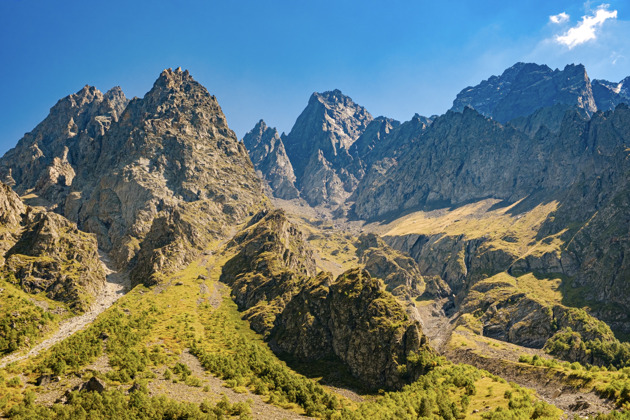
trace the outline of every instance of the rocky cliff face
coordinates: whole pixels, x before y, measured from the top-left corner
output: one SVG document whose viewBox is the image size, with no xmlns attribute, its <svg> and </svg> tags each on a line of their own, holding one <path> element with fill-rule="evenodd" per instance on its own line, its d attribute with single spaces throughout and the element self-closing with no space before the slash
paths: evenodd
<svg viewBox="0 0 630 420">
<path fill-rule="evenodd" d="M 563 265 L 570 267 L 565 273 L 572 277 L 572 286 L 581 297 L 581 303 L 591 305 L 597 315 L 618 331 L 630 332 L 628 315 L 630 311 L 627 298 L 630 294 L 628 279 L 630 275 L 626 263 L 630 250 L 630 204 L 628 200 L 630 189 L 630 171 L 627 146 L 630 142 L 630 109 L 625 105 L 619 105 L 615 111 L 596 114 L 590 122 L 589 129 L 584 135 L 588 144 L 597 150 L 598 155 L 604 157 L 598 167 L 599 171 L 592 171 L 581 176 L 563 198 L 557 212 L 542 226 L 540 235 L 557 232 L 569 227 L 563 236 L 566 244 L 562 254 Z M 570 266 L 564 262 L 574 262 Z"/>
<path fill-rule="evenodd" d="M 401 125 L 399 121 L 383 117 L 377 117 L 369 123 L 365 130 L 351 146 L 348 153 L 352 156 L 352 161 L 351 172 L 355 174 L 358 179 L 362 179 L 373 164 L 388 156 L 393 154 L 394 150 L 390 150 L 391 143 L 396 143 L 392 139 L 395 137 L 390 133 Z M 391 141 L 384 143 L 386 139 Z"/>
<path fill-rule="evenodd" d="M 577 307 L 590 307 L 593 314 L 619 332 L 628 332 L 627 281 L 628 227 L 628 153 L 630 112 L 625 105 L 619 105 L 615 111 L 598 112 L 588 121 L 575 114 L 567 113 L 558 134 L 541 129 L 530 141 L 521 139 L 515 149 L 507 149 L 501 154 L 520 169 L 510 174 L 511 168 L 494 171 L 490 153 L 485 158 L 475 157 L 475 151 L 467 155 L 473 160 L 477 160 L 493 174 L 507 174 L 514 184 L 504 190 L 520 191 L 527 199 L 510 211 L 512 218 L 507 233 L 495 229 L 505 229 L 495 224 L 487 224 L 485 236 L 474 232 L 480 228 L 475 222 L 458 230 L 454 224 L 465 222 L 452 218 L 443 231 L 386 237 L 388 244 L 411 255 L 418 263 L 423 276 L 440 276 L 457 295 L 466 296 L 483 274 L 492 275 L 505 271 L 511 273 L 534 273 L 552 276 L 559 274 L 564 276 L 566 302 Z M 529 209 L 557 202 L 552 213 L 543 213 L 533 219 L 538 221 L 527 229 L 519 225 L 528 219 Z M 477 196 L 477 201 L 485 195 L 502 199 L 513 200 L 497 193 L 501 187 L 501 175 L 493 175 L 494 186 Z M 438 158 L 418 147 L 420 153 L 414 160 L 420 168 L 424 159 L 452 163 L 453 155 Z M 411 178 L 394 182 L 399 186 L 434 174 L 425 171 L 417 176 L 411 171 Z M 471 177 L 476 183 L 467 187 L 468 193 L 483 184 L 483 177 Z M 427 190 L 426 197 L 436 193 L 430 190 L 440 184 L 436 177 Z M 386 178 L 394 172 L 404 175 L 405 171 L 393 167 Z M 442 138 L 452 154 L 454 144 Z M 457 188 L 458 179 L 454 178 L 448 188 Z M 449 165 L 441 177 L 451 176 Z M 402 196 L 411 201 L 416 196 L 412 193 Z M 469 140 L 475 138 L 469 130 L 464 136 Z M 440 126 L 439 118 L 429 131 Z M 382 202 L 391 202 L 396 195 L 392 195 Z M 528 239 L 521 236 L 526 233 L 535 235 Z M 424 147 L 426 140 L 422 137 L 419 143 Z M 511 143 L 507 140 L 500 143 L 505 146 Z M 515 245 L 524 240 L 524 247 Z M 463 172 L 468 162 L 461 165 Z M 420 201 L 424 205 L 431 204 L 427 201 Z M 547 156 L 540 161 L 537 156 Z"/>
<path fill-rule="evenodd" d="M 592 88 L 594 97 L 597 107 L 597 109 L 603 111 L 616 109 L 614 108 L 621 103 L 630 104 L 630 76 L 618 83 L 615 83 L 604 80 L 598 80 L 596 79 L 592 81 Z"/>
<path fill-rule="evenodd" d="M 99 258 L 97 242 L 94 236 L 80 231 L 75 224 L 53 212 L 27 212 L 24 223 L 25 228 L 16 244 L 7 252 L 4 273 L 9 279 L 13 279 L 28 293 L 44 292 L 49 298 L 69 303 L 72 308 L 81 311 L 87 310 L 93 301 L 93 297 L 105 285 L 105 273 Z"/>
<path fill-rule="evenodd" d="M 410 320 L 404 309 L 386 289 L 383 282 L 358 269 L 351 270 L 334 279 L 330 273 L 322 273 L 314 277 L 315 262 L 302 234 L 292 225 L 280 210 L 254 217 L 251 226 L 235 237 L 231 245 L 238 252 L 224 267 L 221 279 L 232 287 L 232 295 L 252 327 L 266 337 L 274 351 L 311 361 L 335 356 L 348 365 L 351 373 L 370 387 L 385 387 L 398 388 L 428 369 L 432 354 L 417 322 Z"/>
<path fill-rule="evenodd" d="M 305 110 L 301 113 L 291 131 L 283 140 L 297 178 L 297 184 L 303 198 L 312 205 L 327 204 L 338 205 L 344 201 L 357 184 L 356 175 L 348 171 L 347 167 L 352 160 L 348 151 L 350 147 L 360 136 L 372 119 L 371 115 L 362 107 L 356 104 L 338 90 L 321 93 L 313 93 Z"/>
<path fill-rule="evenodd" d="M 515 118 L 529 115 L 540 108 L 549 107 L 559 103 L 578 107 L 584 110 L 589 115 L 595 112 L 597 108 L 590 81 L 583 65 L 568 65 L 562 70 L 551 70 L 548 66 L 529 63 L 518 63 L 508 69 L 500 76 L 493 76 L 474 87 L 468 87 L 459 93 L 453 103 L 452 110 L 462 112 L 466 106 L 473 108 L 482 114 L 503 123 Z"/>
<path fill-rule="evenodd" d="M 0 247 L 1 257 L 0 274 L 29 293 L 37 293 L 44 292 L 49 298 L 69 303 L 71 307 L 79 311 L 88 309 L 92 301 L 92 297 L 105 285 L 105 272 L 99 259 L 97 243 L 94 236 L 78 230 L 77 226 L 58 214 L 40 208 L 36 209 L 23 205 L 18 196 L 6 185 L 0 184 Z"/>
<path fill-rule="evenodd" d="M 291 224 L 282 211 L 276 210 L 267 214 L 263 212 L 258 214 L 252 221 L 252 225 L 235 236 L 229 245 L 238 250 L 238 254 L 224 265 L 221 279 L 232 287 L 233 297 L 241 310 L 246 310 L 244 317 L 249 319 L 254 330 L 268 337 L 271 332 L 276 315 L 283 311 L 288 301 L 298 292 L 308 277 L 315 275 L 316 267 L 312 251 L 306 244 L 301 232 Z"/>
<path fill-rule="evenodd" d="M 265 180 L 274 196 L 284 199 L 290 199 L 297 198 L 299 194 L 295 186 L 296 179 L 292 165 L 286 153 L 285 147 L 276 129 L 268 127 L 263 120 L 260 120 L 253 129 L 244 136 L 243 142 L 248 151 L 254 167 L 261 178 Z"/>
<path fill-rule="evenodd" d="M 561 128 L 557 134 L 546 130 L 539 130 L 533 138 L 509 126 L 503 126 L 468 108 L 462 113 L 450 112 L 436 119 L 429 128 L 402 149 L 401 157 L 379 177 L 365 177 L 357 188 L 354 211 L 359 217 L 367 219 L 412 209 L 454 206 L 489 197 L 515 202 L 537 191 L 545 191 L 553 195 L 557 192 L 568 189 L 580 175 L 597 176 L 608 166 L 609 154 L 622 147 L 623 142 L 620 138 L 599 136 L 589 132 L 590 123 L 576 113 L 569 111 L 563 118 Z"/>
<path fill-rule="evenodd" d="M 459 322 L 485 336 L 533 348 L 545 348 L 553 354 L 566 360 L 597 365 L 608 365 L 614 360 L 603 349 L 623 347 L 605 323 L 579 309 L 568 307 L 550 299 L 549 291 L 543 291 L 544 286 L 540 286 L 540 290 L 523 288 L 520 284 L 523 277 L 515 278 L 503 272 L 492 277 L 483 279 L 475 284 L 466 295 L 460 306 L 460 312 L 472 316 L 462 316 Z M 567 333 L 574 336 L 584 345 L 570 346 L 565 337 Z"/>
<path fill-rule="evenodd" d="M 130 264 L 136 266 L 133 277 L 148 284 L 160 280 L 157 273 L 182 265 L 211 240 L 229 234 L 230 227 L 243 221 L 264 205 L 265 197 L 246 150 L 229 127 L 216 99 L 184 70 L 164 70 L 144 98 L 127 102 L 118 88 L 103 95 L 95 89 L 87 87 L 77 94 L 64 99 L 51 110 L 50 116 L 3 158 L 3 166 L 11 173 L 17 191 L 23 192 L 34 188 L 48 199 L 50 206 L 77 223 L 81 229 L 96 234 L 101 249 L 110 253 L 119 266 Z"/>
<path fill-rule="evenodd" d="M 91 172 L 100 154 L 103 143 L 103 136 L 120 117 L 128 102 L 120 88 L 116 87 L 104 94 L 94 87 L 86 86 L 78 92 L 60 100 L 50 111 L 49 115 L 31 132 L 26 134 L 13 149 L 9 150 L 0 160 L 0 175 L 4 182 L 14 187 L 19 194 L 32 191 L 39 196 L 48 200 L 51 207 L 57 208 L 59 212 L 63 212 L 64 201 L 69 192 L 82 186 L 93 176 Z"/>
</svg>

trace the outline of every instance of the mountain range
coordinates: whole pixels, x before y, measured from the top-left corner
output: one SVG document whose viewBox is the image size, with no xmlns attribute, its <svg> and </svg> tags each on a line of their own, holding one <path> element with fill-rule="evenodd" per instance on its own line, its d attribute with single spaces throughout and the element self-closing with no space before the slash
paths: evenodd
<svg viewBox="0 0 630 420">
<path fill-rule="evenodd" d="M 215 98 L 186 71 L 165 69 L 145 97 L 128 100 L 118 86 L 104 93 L 89 85 L 54 104 L 48 116 L 0 159 L 0 314 L 0 408 L 7 417 L 74 416 L 83 411 L 110 412 L 119 417 L 180 418 L 249 417 L 277 418 L 302 415 L 331 418 L 546 418 L 574 415 L 624 416 L 630 408 L 630 342 L 630 165 L 630 77 L 618 83 L 590 79 L 581 64 L 553 70 L 543 65 L 520 63 L 460 92 L 445 115 L 424 117 L 417 114 L 405 122 L 371 114 L 339 90 L 313 94 L 287 135 L 260 121 L 239 142 Z"/>
</svg>

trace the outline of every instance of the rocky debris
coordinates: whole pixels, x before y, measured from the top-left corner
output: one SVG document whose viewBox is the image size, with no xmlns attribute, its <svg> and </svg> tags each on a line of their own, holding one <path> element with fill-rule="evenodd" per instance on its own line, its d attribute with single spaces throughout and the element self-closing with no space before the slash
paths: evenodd
<svg viewBox="0 0 630 420">
<path fill-rule="evenodd" d="M 362 107 L 358 105 L 338 90 L 321 93 L 314 93 L 288 135 L 282 138 L 297 179 L 297 185 L 303 198 L 312 205 L 328 204 L 336 206 L 342 203 L 350 194 L 357 185 L 356 175 L 347 171 L 352 159 L 349 153 L 349 148 L 356 141 L 372 120 L 372 116 Z"/>
<path fill-rule="evenodd" d="M 61 378 L 57 376 L 53 376 L 52 374 L 45 374 L 38 377 L 35 382 L 36 386 L 40 386 L 44 387 L 49 385 L 52 381 L 59 382 Z"/>
<path fill-rule="evenodd" d="M 493 76 L 474 87 L 468 87 L 460 92 L 454 101 L 451 110 L 461 112 L 467 107 L 471 107 L 480 113 L 503 123 L 518 117 L 528 116 L 538 109 L 552 106 L 556 104 L 565 104 L 581 108 L 590 116 L 597 108 L 590 80 L 583 65 L 568 65 L 562 70 L 553 70 L 547 66 L 530 63 L 517 63 L 505 71 L 501 76 Z"/>
<path fill-rule="evenodd" d="M 290 199 L 297 198 L 299 194 L 295 186 L 296 178 L 290 161 L 286 153 L 285 147 L 276 129 L 268 127 L 263 120 L 260 120 L 251 131 L 244 136 L 243 142 L 248 151 L 255 169 L 267 183 L 274 196 L 283 199 Z"/>
<path fill-rule="evenodd" d="M 64 319 L 59 325 L 58 329 L 50 336 L 36 345 L 30 348 L 27 353 L 13 353 L 0 359 L 0 368 L 21 360 L 35 357 L 42 352 L 61 342 L 72 335 L 94 322 L 97 317 L 113 305 L 125 292 L 130 290 L 130 280 L 127 271 L 115 271 L 111 261 L 104 253 L 100 253 L 101 262 L 104 270 L 107 275 L 107 281 L 105 285 L 94 298 L 94 302 L 89 310 L 79 315 Z M 98 339 L 105 340 L 108 338 L 107 334 L 101 334 Z M 128 309 L 123 308 L 123 312 L 128 313 Z"/>
<path fill-rule="evenodd" d="M 350 270 L 334 280 L 331 274 L 323 272 L 314 277 L 315 262 L 301 232 L 290 223 L 282 211 L 276 210 L 254 218 L 253 223 L 228 244 L 239 252 L 225 264 L 221 279 L 232 287 L 232 296 L 251 323 L 252 328 L 266 337 L 274 351 L 310 361 L 328 357 L 337 357 L 348 365 L 352 374 L 371 387 L 398 388 L 428 369 L 426 356 L 432 355 L 417 323 L 409 319 L 404 309 L 386 289 L 383 282 L 358 269 Z"/>
</svg>

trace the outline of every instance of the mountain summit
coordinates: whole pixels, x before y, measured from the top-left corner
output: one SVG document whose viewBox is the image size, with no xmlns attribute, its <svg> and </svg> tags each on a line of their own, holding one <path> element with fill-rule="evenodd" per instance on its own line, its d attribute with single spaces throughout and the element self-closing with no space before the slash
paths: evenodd
<svg viewBox="0 0 630 420">
<path fill-rule="evenodd" d="M 529 115 L 538 109 L 552 106 L 556 104 L 563 104 L 580 108 L 590 115 L 597 110 L 596 102 L 593 96 L 590 80 L 583 65 L 568 65 L 562 70 L 553 70 L 547 66 L 530 63 L 518 63 L 507 69 L 499 76 L 493 76 L 476 86 L 466 88 L 459 93 L 453 103 L 452 111 L 461 111 L 467 106 L 472 107 L 482 114 L 503 123 L 515 118 Z"/>
<path fill-rule="evenodd" d="M 263 120 L 260 120 L 251 131 L 244 136 L 243 142 L 248 151 L 253 164 L 259 174 L 268 184 L 274 196 L 285 199 L 290 199 L 297 198 L 299 194 L 295 186 L 296 178 L 294 174 L 293 167 L 286 153 L 285 147 L 279 134 L 275 128 L 268 127 Z"/>
<path fill-rule="evenodd" d="M 47 205 L 77 223 L 81 229 L 96 234 L 101 249 L 111 254 L 117 264 L 123 267 L 133 260 L 137 266 L 136 279 L 144 281 L 167 266 L 176 266 L 187 260 L 188 251 L 200 248 L 205 242 L 226 234 L 231 224 L 242 220 L 261 204 L 261 185 L 245 149 L 228 126 L 226 119 L 216 99 L 186 71 L 165 69 L 143 99 L 135 98 L 128 103 L 118 88 L 103 95 L 94 88 L 87 87 L 59 102 L 43 122 L 0 160 L 0 165 L 13 179 L 15 190 L 22 192 L 32 189 L 48 201 Z M 175 249 L 179 257 L 168 258 Z"/>
<path fill-rule="evenodd" d="M 295 172 L 298 187 L 304 199 L 313 205 L 324 204 L 341 204 L 357 184 L 357 177 L 345 169 L 352 160 L 348 151 L 350 147 L 359 137 L 373 118 L 366 109 L 354 102 L 350 97 L 343 95 L 340 89 L 321 93 L 312 93 L 307 106 L 299 116 L 290 133 L 283 138 L 284 143 Z"/>
</svg>

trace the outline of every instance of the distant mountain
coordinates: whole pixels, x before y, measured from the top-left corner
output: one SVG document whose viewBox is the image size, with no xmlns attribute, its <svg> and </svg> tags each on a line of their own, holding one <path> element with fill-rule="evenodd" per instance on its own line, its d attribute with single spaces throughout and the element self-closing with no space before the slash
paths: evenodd
<svg viewBox="0 0 630 420">
<path fill-rule="evenodd" d="M 547 66 L 530 63 L 518 63 L 503 72 L 500 76 L 493 76 L 476 86 L 466 88 L 459 93 L 454 101 L 451 110 L 460 112 L 467 106 L 476 110 L 480 113 L 503 123 L 518 117 L 530 115 L 538 109 L 552 106 L 558 104 L 564 104 L 578 107 L 584 110 L 589 115 L 596 111 L 597 107 L 589 78 L 583 65 L 568 65 L 562 70 L 553 70 Z"/>
<path fill-rule="evenodd" d="M 338 90 L 321 93 L 314 93 L 309 100 L 308 105 L 299 116 L 290 133 L 283 138 L 287 153 L 294 169 L 297 180 L 297 185 L 303 198 L 312 205 L 326 204 L 339 205 L 350 195 L 358 181 L 356 175 L 349 172 L 347 168 L 352 161 L 348 150 L 359 137 L 373 119 L 367 110 L 354 102 Z"/>
<path fill-rule="evenodd" d="M 554 401 L 569 416 L 602 414 L 630 404 L 630 382 L 622 370 L 630 365 L 630 343 L 621 341 L 630 331 L 630 118 L 627 79 L 617 84 L 589 78 L 581 64 L 555 70 L 534 64 L 519 64 L 461 93 L 448 113 L 428 118 L 416 114 L 407 122 L 373 116 L 338 90 L 313 94 L 288 136 L 260 122 L 239 143 L 215 97 L 183 70 L 163 70 L 146 96 L 128 101 L 118 87 L 104 94 L 89 86 L 59 101 L 47 118 L 0 159 L 0 242 L 0 350 L 3 382 L 12 393 L 0 415 L 24 418 L 105 411 L 121 418 L 137 415 L 139 407 L 157 417 L 250 416 L 281 418 L 286 416 L 380 418 L 428 417 L 465 418 L 483 409 L 484 415 L 559 418 L 561 413 L 537 398 Z M 312 207 L 277 199 L 286 210 L 273 209 L 265 191 L 284 199 L 304 198 Z M 34 397 L 33 390 L 58 401 L 51 409 Z M 494 413 L 486 398 L 500 385 Z M 232 390 L 215 386 L 201 368 Z M 240 394 L 249 390 L 252 404 L 243 404 Z M 365 398 L 353 392 L 387 391 Z M 517 387 L 506 380 L 536 388 L 535 392 Z M 470 364 L 507 379 L 503 382 Z M 185 400 L 179 405 L 163 396 Z"/>
<path fill-rule="evenodd" d="M 263 120 L 260 120 L 251 131 L 244 136 L 243 142 L 248 151 L 253 164 L 257 172 L 268 184 L 274 196 L 284 199 L 290 199 L 297 198 L 299 193 L 295 186 L 296 179 L 292 165 L 286 153 L 285 147 L 279 134 L 275 128 L 268 127 Z"/>
<path fill-rule="evenodd" d="M 592 88 L 594 97 L 598 110 L 602 110 L 602 111 L 614 109 L 618 104 L 623 103 L 630 104 L 630 77 L 627 77 L 619 83 L 614 83 L 604 80 L 600 80 L 596 79 L 592 81 Z"/>
</svg>

